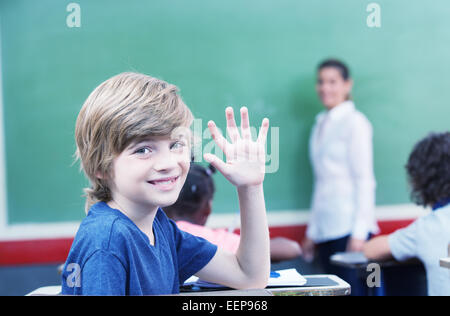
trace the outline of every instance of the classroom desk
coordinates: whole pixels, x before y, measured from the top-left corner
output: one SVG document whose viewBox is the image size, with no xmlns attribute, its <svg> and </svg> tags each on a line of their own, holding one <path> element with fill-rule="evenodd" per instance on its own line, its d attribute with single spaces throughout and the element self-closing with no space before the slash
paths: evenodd
<svg viewBox="0 0 450 316">
<path fill-rule="evenodd" d="M 213 290 L 187 291 L 174 295 L 177 296 L 345 296 L 350 295 L 351 288 L 349 284 L 335 275 L 306 275 L 304 276 L 307 281 L 307 283 L 299 287 L 288 287 L 272 288 L 249 290 L 233 290 L 229 289 L 225 290 Z M 29 296 L 51 296 L 60 295 L 61 291 L 61 286 L 48 286 L 39 288 L 26 295 Z"/>
<path fill-rule="evenodd" d="M 400 262 L 393 259 L 381 261 L 371 261 L 366 258 L 362 252 L 337 253 L 330 257 L 330 262 L 335 265 L 351 269 L 356 270 L 362 282 L 367 286 L 367 278 L 374 270 L 368 265 L 375 263 L 380 267 L 381 279 L 381 290 L 376 288 L 369 288 L 369 295 L 383 295 L 394 296 L 398 295 L 423 296 L 427 295 L 426 273 L 421 261 L 417 259 L 412 259 Z"/>
<path fill-rule="evenodd" d="M 351 291 L 351 287 L 348 283 L 337 276 L 328 274 L 322 274 L 320 275 L 304 275 L 305 279 L 308 280 L 306 284 L 300 287 L 270 288 L 268 289 L 273 295 L 278 296 L 346 296 L 350 295 Z"/>
<path fill-rule="evenodd" d="M 412 259 L 400 262 L 393 259 L 386 260 L 382 261 L 372 261 L 367 259 L 362 252 L 344 252 L 342 253 L 337 253 L 330 257 L 330 262 L 333 264 L 344 267 L 356 269 L 366 269 L 370 263 L 377 263 L 381 268 L 401 266 L 418 265 L 422 263 L 417 259 Z"/>
<path fill-rule="evenodd" d="M 205 290 L 191 291 L 181 292 L 178 294 L 170 295 L 173 296 L 273 296 L 273 295 L 269 290 L 265 289 L 261 289 L 239 290 L 235 290 L 229 289 L 231 290 L 215 290 L 211 291 Z"/>
<path fill-rule="evenodd" d="M 307 283 L 299 287 L 291 287 L 269 288 L 261 290 L 216 290 L 210 291 L 206 290 L 182 292 L 176 295 L 185 296 L 345 296 L 350 295 L 351 289 L 349 284 L 335 275 L 323 274 L 319 275 L 302 275 L 307 281 Z"/>
</svg>

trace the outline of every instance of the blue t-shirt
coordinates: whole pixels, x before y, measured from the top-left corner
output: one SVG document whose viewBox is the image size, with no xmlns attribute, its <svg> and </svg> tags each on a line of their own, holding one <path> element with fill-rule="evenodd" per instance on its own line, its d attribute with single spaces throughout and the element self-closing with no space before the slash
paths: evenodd
<svg viewBox="0 0 450 316">
<path fill-rule="evenodd" d="M 99 202 L 91 207 L 87 216 L 82 222 L 76 235 L 64 267 L 62 275 L 62 294 L 79 295 L 149 295 L 178 293 L 180 284 L 204 267 L 212 258 L 217 250 L 216 246 L 203 239 L 179 230 L 174 222 L 168 218 L 162 210 L 158 209 L 153 224 L 153 231 L 155 239 L 154 247 L 151 245 L 148 238 L 128 217 L 118 210 L 110 208 L 105 202 Z"/>
</svg>

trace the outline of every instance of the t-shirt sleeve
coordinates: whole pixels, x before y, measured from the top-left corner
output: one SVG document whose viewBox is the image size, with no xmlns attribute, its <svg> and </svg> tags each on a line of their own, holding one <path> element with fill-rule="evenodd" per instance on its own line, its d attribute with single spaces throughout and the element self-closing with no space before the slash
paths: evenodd
<svg viewBox="0 0 450 316">
<path fill-rule="evenodd" d="M 178 260 L 178 267 L 180 284 L 203 268 L 213 257 L 217 250 L 217 246 L 202 238 L 180 230 L 174 222 L 170 220 L 170 224 L 174 232 L 174 236 Z"/>
<path fill-rule="evenodd" d="M 417 256 L 417 234 L 418 222 L 417 220 L 404 229 L 400 229 L 389 235 L 388 240 L 391 252 L 393 256 L 396 260 L 401 261 L 409 259 Z"/>
<path fill-rule="evenodd" d="M 110 252 L 99 250 L 91 255 L 81 269 L 81 276 L 79 293 L 83 295 L 126 295 L 126 291 L 125 287 L 126 281 L 126 271 L 120 260 Z"/>
</svg>

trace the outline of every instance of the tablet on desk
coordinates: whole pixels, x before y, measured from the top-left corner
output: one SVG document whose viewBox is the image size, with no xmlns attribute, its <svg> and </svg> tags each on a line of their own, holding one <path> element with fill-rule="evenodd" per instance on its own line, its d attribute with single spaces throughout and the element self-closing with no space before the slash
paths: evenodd
<svg viewBox="0 0 450 316">
<path fill-rule="evenodd" d="M 268 283 L 267 288 L 280 287 L 297 287 L 305 285 L 308 281 L 295 269 L 285 269 L 283 270 L 272 271 Z M 210 291 L 231 289 L 223 285 L 207 282 L 202 280 L 195 276 L 193 276 L 186 280 L 183 285 L 180 289 L 180 291 L 185 291 L 206 290 Z"/>
</svg>

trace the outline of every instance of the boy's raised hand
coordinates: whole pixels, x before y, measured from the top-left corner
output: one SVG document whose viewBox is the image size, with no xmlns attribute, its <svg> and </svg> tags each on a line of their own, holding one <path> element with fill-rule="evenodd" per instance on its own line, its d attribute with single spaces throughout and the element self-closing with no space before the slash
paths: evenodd
<svg viewBox="0 0 450 316">
<path fill-rule="evenodd" d="M 227 131 L 231 139 L 231 143 L 226 140 L 220 132 L 213 121 L 208 121 L 208 127 L 215 142 L 224 153 L 226 157 L 226 163 L 213 154 L 208 153 L 204 154 L 204 159 L 218 169 L 231 183 L 237 187 L 258 185 L 263 182 L 265 173 L 265 147 L 269 123 L 268 119 L 264 118 L 256 141 L 252 140 L 249 121 L 248 109 L 245 107 L 240 108 L 241 116 L 241 122 L 240 133 L 235 121 L 233 109 L 230 106 L 225 109 L 227 124 Z"/>
<path fill-rule="evenodd" d="M 251 135 L 248 112 L 246 107 L 241 108 L 241 122 L 240 131 L 236 124 L 232 107 L 225 109 L 227 122 L 227 131 L 230 137 L 230 143 L 226 140 L 212 121 L 208 122 L 208 126 L 214 140 L 227 157 L 225 162 L 210 153 L 205 153 L 204 158 L 219 170 L 231 183 L 237 187 L 241 221 L 241 236 L 238 250 L 235 254 L 223 250 L 219 248 L 215 255 L 207 265 L 196 274 L 201 279 L 239 289 L 260 288 L 265 288 L 269 277 L 270 267 L 270 250 L 269 235 L 263 189 L 262 183 L 265 175 L 265 145 L 269 125 L 269 121 L 266 117 L 262 122 L 257 140 L 253 141 Z"/>
</svg>

